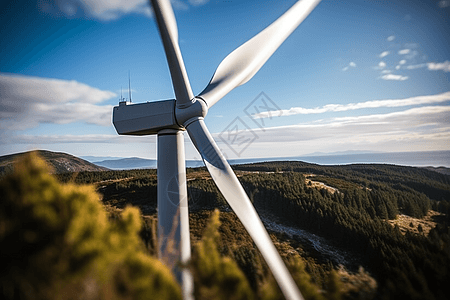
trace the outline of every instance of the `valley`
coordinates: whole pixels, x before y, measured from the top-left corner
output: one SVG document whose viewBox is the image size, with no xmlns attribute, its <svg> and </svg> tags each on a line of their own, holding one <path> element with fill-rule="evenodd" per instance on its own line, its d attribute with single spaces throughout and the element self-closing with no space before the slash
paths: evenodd
<svg viewBox="0 0 450 300">
<path fill-rule="evenodd" d="M 449 280 L 450 252 L 449 217 L 450 207 L 450 176 L 421 168 L 390 165 L 360 165 L 324 166 L 300 162 L 281 161 L 239 165 L 233 166 L 235 172 L 258 212 L 276 247 L 291 269 L 293 261 L 301 261 L 313 284 L 327 295 L 335 285 L 340 292 L 343 299 L 373 299 L 412 298 L 447 299 L 450 293 L 445 284 Z M 221 254 L 234 260 L 244 273 L 251 287 L 258 295 L 262 293 L 261 287 L 270 280 L 267 266 L 249 236 L 220 193 L 205 168 L 187 168 L 191 239 L 193 247 L 200 242 L 209 219 L 216 208 L 220 211 L 220 239 L 218 247 Z M 156 227 L 157 221 L 156 193 L 157 189 L 157 173 L 156 169 L 65 172 L 56 175 L 62 183 L 93 184 L 112 219 L 118 218 L 122 210 L 130 205 L 140 208 L 144 224 L 141 236 L 149 254 L 156 255 L 157 243 Z"/>
<path fill-rule="evenodd" d="M 343 298 L 348 299 L 361 299 L 357 291 L 366 291 L 364 295 L 377 295 L 377 298 L 410 297 L 425 294 L 440 299 L 449 293 L 441 281 L 449 276 L 448 269 L 450 265 L 448 223 L 450 192 L 450 176 L 419 168 L 390 165 L 364 165 L 322 166 L 299 162 L 270 162 L 232 166 L 284 258 L 297 257 L 302 259 L 313 280 L 320 288 L 327 289 L 328 276 L 332 270 L 343 276 L 340 281 L 346 284 L 348 293 Z M 187 173 L 191 234 L 193 243 L 200 240 L 207 218 L 215 208 L 221 211 L 221 253 L 236 258 L 237 251 L 257 253 L 256 249 L 240 223 L 227 205 L 205 168 L 188 168 Z M 156 222 L 156 170 L 117 171 L 78 173 L 76 177 L 60 174 L 61 180 L 96 184 L 105 204 L 120 210 L 130 204 L 139 207 L 145 216 Z M 263 263 L 259 255 L 248 262 L 249 257 L 239 263 L 251 284 L 256 287 L 261 283 L 254 273 L 259 267 L 254 263 Z M 419 287 L 398 282 L 399 278 L 406 283 L 419 280 L 425 284 Z M 342 274 L 366 279 L 347 281 Z M 155 239 L 154 232 L 145 234 L 149 240 Z M 423 232 L 418 232 L 418 224 L 422 224 Z M 403 219 L 408 215 L 407 225 Z M 155 242 L 146 242 L 154 247 Z M 413 227 L 408 226 L 413 221 Z"/>
</svg>

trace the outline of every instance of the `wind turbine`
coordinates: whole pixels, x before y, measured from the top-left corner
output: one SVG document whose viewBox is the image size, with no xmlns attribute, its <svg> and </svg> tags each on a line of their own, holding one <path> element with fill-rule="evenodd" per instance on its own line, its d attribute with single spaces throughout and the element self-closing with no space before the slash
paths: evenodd
<svg viewBox="0 0 450 300">
<path fill-rule="evenodd" d="M 175 248 L 180 250 L 171 260 L 180 260 L 183 264 L 190 259 L 190 237 L 183 135 L 185 130 L 201 156 L 213 180 L 256 244 L 272 272 L 286 299 L 303 299 L 301 294 L 271 240 L 257 213 L 239 181 L 213 139 L 204 122 L 204 118 L 210 108 L 230 91 L 250 80 L 284 41 L 313 10 L 321 0 L 300 0 L 272 24 L 228 55 L 220 64 L 208 85 L 197 97 L 193 95 L 178 43 L 178 30 L 174 14 L 169 0 L 151 0 L 159 31 L 165 50 L 176 99 L 135 104 L 123 100 L 113 110 L 113 123 L 119 135 L 157 135 L 157 176 L 158 234 L 160 242 L 159 250 L 160 256 L 171 247 L 168 242 L 169 237 L 173 240 Z M 186 269 L 176 273 L 183 286 L 183 295 L 185 299 L 191 299 L 193 286 L 191 275 Z"/>
</svg>

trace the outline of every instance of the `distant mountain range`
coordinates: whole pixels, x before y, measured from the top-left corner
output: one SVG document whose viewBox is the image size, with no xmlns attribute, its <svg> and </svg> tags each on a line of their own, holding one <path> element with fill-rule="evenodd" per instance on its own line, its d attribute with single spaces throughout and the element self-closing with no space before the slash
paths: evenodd
<svg viewBox="0 0 450 300">
<path fill-rule="evenodd" d="M 315 155 L 291 157 L 256 158 L 234 159 L 228 160 L 231 165 L 252 163 L 259 162 L 282 161 L 300 161 L 317 164 L 326 165 L 339 165 L 360 163 L 371 164 L 394 164 L 398 165 L 423 167 L 433 171 L 445 174 L 450 175 L 450 151 L 430 151 L 428 152 L 405 152 L 385 153 L 381 152 L 371 153 L 362 152 L 342 153 L 338 153 L 327 155 L 320 153 L 315 153 Z M 65 153 L 37 150 L 38 154 L 46 160 L 53 168 L 56 173 L 88 171 L 122 170 L 131 169 L 153 169 L 157 167 L 157 160 L 134 157 L 130 158 L 84 156 L 81 158 Z M 7 169 L 11 169 L 14 161 L 16 157 L 25 153 L 19 153 L 0 157 L 0 174 Z M 203 162 L 199 160 L 186 160 L 186 166 L 190 168 L 204 166 Z"/>
<path fill-rule="evenodd" d="M 92 163 L 85 160 L 66 153 L 54 152 L 42 150 L 37 150 L 38 155 L 44 159 L 52 168 L 55 173 L 77 172 L 86 171 L 105 171 L 109 169 Z M 13 169 L 13 165 L 17 158 L 30 152 L 23 152 L 4 156 L 0 156 L 0 174 L 8 171 Z"/>
<path fill-rule="evenodd" d="M 343 165 L 359 163 L 370 164 L 388 164 L 419 167 L 432 167 L 437 168 L 441 167 L 450 168 L 450 151 L 427 151 L 405 152 L 379 152 L 357 151 L 344 151 L 346 152 L 324 153 L 317 152 L 309 155 L 300 156 L 284 157 L 252 158 L 229 159 L 228 161 L 231 165 L 253 163 L 257 162 L 282 161 L 292 160 L 295 161 L 302 161 L 315 164 L 326 165 Z M 134 158 L 100 157 L 83 157 L 83 158 L 97 165 L 112 169 L 156 168 L 157 163 L 155 159 L 149 159 L 133 157 Z M 188 160 L 186 163 L 187 167 L 198 167 L 203 166 L 202 160 Z"/>
<path fill-rule="evenodd" d="M 261 162 L 282 161 L 301 161 L 315 164 L 326 165 L 340 165 L 360 163 L 369 164 L 391 164 L 409 166 L 426 167 L 431 170 L 447 174 L 450 166 L 450 151 L 435 151 L 413 152 L 377 152 L 355 151 L 348 151 L 327 154 L 323 153 L 315 153 L 310 155 L 289 157 L 253 158 L 233 159 L 229 160 L 230 165 Z M 106 160 L 96 159 L 94 156 L 88 159 L 95 164 L 112 169 L 126 169 L 157 168 L 157 162 L 155 159 L 131 158 L 110 158 Z M 204 166 L 203 161 L 189 160 L 185 162 L 187 167 L 199 167 Z"/>
<path fill-rule="evenodd" d="M 133 157 L 131 158 L 126 158 L 110 159 L 99 161 L 93 161 L 94 164 L 114 170 L 137 169 L 153 169 L 157 168 L 157 160 L 153 159 L 146 159 Z M 205 166 L 202 161 L 192 160 L 186 160 L 186 166 L 190 168 L 199 167 Z"/>
<path fill-rule="evenodd" d="M 99 166 L 105 167 L 109 169 L 115 170 L 134 169 L 145 169 L 156 168 L 157 164 L 157 161 L 152 159 L 146 159 L 133 157 L 131 158 L 126 158 L 110 159 L 99 161 L 94 161 L 93 163 Z"/>
</svg>

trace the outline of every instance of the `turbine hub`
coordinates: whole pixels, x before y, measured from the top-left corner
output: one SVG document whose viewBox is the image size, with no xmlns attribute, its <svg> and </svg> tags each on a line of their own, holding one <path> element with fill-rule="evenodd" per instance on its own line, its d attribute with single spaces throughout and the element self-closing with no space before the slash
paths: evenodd
<svg viewBox="0 0 450 300">
<path fill-rule="evenodd" d="M 185 107 L 181 107 L 175 106 L 175 118 L 178 125 L 186 127 L 191 123 L 199 118 L 204 118 L 208 111 L 208 107 L 204 100 L 200 98 L 194 98 L 191 105 Z"/>
</svg>

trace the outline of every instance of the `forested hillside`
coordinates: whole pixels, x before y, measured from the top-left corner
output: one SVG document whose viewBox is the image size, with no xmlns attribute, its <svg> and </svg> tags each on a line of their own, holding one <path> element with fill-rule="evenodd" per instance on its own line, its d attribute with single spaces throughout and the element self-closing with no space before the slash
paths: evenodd
<svg viewBox="0 0 450 300">
<path fill-rule="evenodd" d="M 272 162 L 233 166 L 258 211 L 264 216 L 272 216 L 284 224 L 320 235 L 338 248 L 345 250 L 355 260 L 345 268 L 357 270 L 355 263 L 362 266 L 374 276 L 378 282 L 377 296 L 383 299 L 406 297 L 413 299 L 450 299 L 450 289 L 446 286 L 450 279 L 450 234 L 449 230 L 450 176 L 425 169 L 390 165 L 366 165 L 322 166 L 298 162 Z M 143 213 L 154 216 L 156 212 L 156 170 L 135 170 L 127 171 L 89 172 L 61 175 L 61 180 L 85 183 L 96 183 L 105 203 L 119 208 L 131 203 L 140 207 Z M 225 212 L 230 210 L 204 168 L 188 169 L 187 175 L 192 228 L 201 220 L 197 213 L 218 207 Z M 308 269 L 317 283 L 324 285 L 326 276 L 319 275 L 340 267 L 316 253 L 298 238 L 283 236 L 298 254 L 308 257 L 313 261 Z M 396 219 L 400 214 L 421 219 L 431 210 L 436 211 L 430 224 L 432 229 L 428 232 L 410 226 L 403 235 L 398 225 L 393 226 L 387 221 Z M 239 264 L 247 270 L 246 274 L 254 286 L 258 282 L 252 272 L 258 269 L 254 258 L 246 254 Z M 256 250 L 250 247 L 243 251 L 251 252 Z M 356 297 L 354 292 L 347 297 Z"/>
<path fill-rule="evenodd" d="M 0 247 L 2 254 L 0 258 L 0 299 L 181 299 L 181 289 L 170 270 L 172 268 L 189 268 L 193 276 L 195 299 L 247 299 L 279 300 L 282 296 L 274 280 L 242 226 L 231 213 L 221 213 L 217 210 L 193 213 L 190 222 L 193 234 L 192 257 L 188 265 L 179 265 L 154 255 L 157 243 L 155 215 L 141 215 L 138 209 L 128 205 L 124 210 L 107 204 L 101 205 L 99 194 L 94 190 L 94 186 L 59 182 L 52 176 L 44 162 L 34 155 L 27 155 L 18 161 L 13 172 L 0 177 Z M 367 299 L 374 295 L 376 285 L 374 280 L 361 269 L 357 274 L 349 274 L 342 268 L 338 272 L 330 268 L 324 273 L 322 266 L 300 257 L 292 245 L 271 235 L 284 259 L 295 281 L 306 299 L 341 299 L 341 295 Z M 112 181 L 100 181 L 99 184 L 118 182 L 120 178 Z M 344 278 L 352 284 L 342 284 L 338 281 Z M 308 272 L 315 273 L 313 278 Z"/>
</svg>

